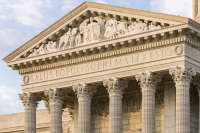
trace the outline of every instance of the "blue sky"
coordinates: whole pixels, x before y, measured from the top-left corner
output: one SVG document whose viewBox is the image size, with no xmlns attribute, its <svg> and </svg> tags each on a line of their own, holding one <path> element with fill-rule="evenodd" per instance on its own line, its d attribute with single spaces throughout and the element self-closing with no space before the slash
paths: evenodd
<svg viewBox="0 0 200 133">
<path fill-rule="evenodd" d="M 39 33 L 56 21 L 80 4 L 84 2 L 84 0 L 0 0 L 0 58 L 3 59 L 7 55 Z M 17 72 L 6 66 L 5 62 L 0 59 L 0 115 L 3 115 L 13 113 L 24 112 L 23 105 L 19 99 L 17 94 L 22 93 L 21 88 L 21 76 Z M 165 13 L 183 16 L 190 17 L 192 16 L 192 0 L 88 0 L 95 2 L 127 7 L 132 8 L 145 10 Z M 45 109 L 44 104 L 42 101 L 39 105 L 38 109 Z"/>
</svg>

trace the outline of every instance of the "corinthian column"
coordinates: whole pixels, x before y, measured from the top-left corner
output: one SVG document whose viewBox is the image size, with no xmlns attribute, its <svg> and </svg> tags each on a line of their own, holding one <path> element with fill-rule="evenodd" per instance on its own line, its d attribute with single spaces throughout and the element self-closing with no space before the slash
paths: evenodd
<svg viewBox="0 0 200 133">
<path fill-rule="evenodd" d="M 66 95 L 63 94 L 65 93 L 61 93 L 60 89 L 59 89 L 55 88 L 57 89 L 53 89 L 45 90 L 44 92 L 47 97 L 47 98 L 49 101 L 50 117 L 50 133 L 62 133 L 62 111 L 63 99 Z"/>
<path fill-rule="evenodd" d="M 97 92 L 96 91 L 96 87 L 92 87 L 92 86 L 86 83 L 81 84 L 75 85 L 72 86 L 73 90 L 77 95 L 79 104 L 78 113 L 78 133 L 90 133 L 91 127 L 91 100 L 93 93 Z"/>
<path fill-rule="evenodd" d="M 104 79 L 103 82 L 104 88 L 105 86 L 108 91 L 110 100 L 109 115 L 109 133 L 122 133 L 122 95 L 124 91 L 124 88 L 128 86 L 128 83 L 118 78 L 110 78 L 108 79 Z"/>
<path fill-rule="evenodd" d="M 27 93 L 19 94 L 19 99 L 23 101 L 23 105 L 25 110 L 25 132 L 23 133 L 36 133 L 36 110 L 38 98 L 33 94 L 29 92 L 30 93 Z"/>
<path fill-rule="evenodd" d="M 137 81 L 138 81 L 142 90 L 142 133 L 155 133 L 155 95 L 156 89 L 158 82 L 161 82 L 161 77 L 151 72 L 147 72 L 145 73 L 139 74 L 135 76 Z"/>
<path fill-rule="evenodd" d="M 184 67 L 178 67 L 178 66 L 175 68 L 170 68 L 169 71 L 170 74 L 173 78 L 176 85 L 176 133 L 190 133 L 190 95 L 189 91 L 190 87 L 190 83 L 192 79 L 192 77 L 196 75 L 196 72 L 191 69 L 192 68 Z"/>
</svg>

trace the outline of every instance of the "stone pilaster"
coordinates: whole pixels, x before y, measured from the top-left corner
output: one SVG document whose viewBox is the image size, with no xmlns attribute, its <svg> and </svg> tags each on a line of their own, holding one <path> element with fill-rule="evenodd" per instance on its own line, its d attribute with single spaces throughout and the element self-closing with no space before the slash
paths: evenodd
<svg viewBox="0 0 200 133">
<path fill-rule="evenodd" d="M 170 75 L 172 76 L 174 81 L 176 85 L 176 133 L 190 133 L 190 90 L 190 85 L 192 78 L 192 77 L 196 75 L 196 72 L 190 68 L 188 67 L 178 67 L 178 66 L 175 68 L 170 68 L 169 71 Z"/>
<path fill-rule="evenodd" d="M 199 117 L 200 115 L 200 80 L 197 80 L 193 81 L 193 84 L 196 86 L 199 98 Z M 200 116 L 199 118 L 199 133 L 200 133 Z"/>
<path fill-rule="evenodd" d="M 63 94 L 65 93 L 61 93 L 60 89 L 59 89 L 55 88 L 57 89 L 53 89 L 45 90 L 44 92 L 47 97 L 47 98 L 49 101 L 50 117 L 50 133 L 62 133 L 62 111 L 63 99 L 66 95 Z"/>
<path fill-rule="evenodd" d="M 38 98 L 32 93 L 28 92 L 30 93 L 27 93 L 19 94 L 19 99 L 23 101 L 23 105 L 25 110 L 25 133 L 36 133 L 36 110 Z"/>
<path fill-rule="evenodd" d="M 137 81 L 138 81 L 142 90 L 142 133 L 155 133 L 155 94 L 156 90 L 155 90 L 157 86 L 158 82 L 161 82 L 161 77 L 151 72 L 147 72 L 145 73 L 139 74 L 135 76 Z"/>
<path fill-rule="evenodd" d="M 122 133 L 122 95 L 124 91 L 124 88 L 128 86 L 128 82 L 126 82 L 118 78 L 111 78 L 107 79 L 104 79 L 103 82 L 104 87 L 108 90 L 110 102 L 109 113 L 109 133 Z"/>
<path fill-rule="evenodd" d="M 73 90 L 77 95 L 78 99 L 78 105 L 79 103 L 78 110 L 78 133 L 90 133 L 91 127 L 91 100 L 93 93 L 97 92 L 96 91 L 96 87 L 92 87 L 92 86 L 86 83 L 81 84 L 75 85 L 72 86 Z"/>
</svg>

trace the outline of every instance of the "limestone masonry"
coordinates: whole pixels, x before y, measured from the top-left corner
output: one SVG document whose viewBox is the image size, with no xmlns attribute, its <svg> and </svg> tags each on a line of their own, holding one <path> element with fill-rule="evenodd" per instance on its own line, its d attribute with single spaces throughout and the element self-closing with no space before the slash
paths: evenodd
<svg viewBox="0 0 200 133">
<path fill-rule="evenodd" d="M 25 112 L 21 113 L 0 116 L 0 133 L 111 133 L 200 133 L 199 127 L 200 123 L 199 111 L 200 75 L 200 11 L 200 0 L 193 0 L 193 20 L 189 18 L 178 16 L 133 9 L 91 2 L 85 2 L 33 38 L 10 54 L 3 59 L 12 70 L 17 70 L 22 77 L 22 88 L 23 94 L 19 94 L 19 99 L 22 100 Z M 44 100 L 46 109 L 36 111 L 38 102 Z"/>
</svg>

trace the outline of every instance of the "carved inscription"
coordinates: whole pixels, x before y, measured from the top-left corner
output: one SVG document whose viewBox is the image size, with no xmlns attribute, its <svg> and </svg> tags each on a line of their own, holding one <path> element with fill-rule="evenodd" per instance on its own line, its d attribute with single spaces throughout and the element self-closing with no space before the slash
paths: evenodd
<svg viewBox="0 0 200 133">
<path fill-rule="evenodd" d="M 58 69 L 55 69 L 47 71 L 35 73 L 28 75 L 24 75 L 23 78 L 23 84 L 27 84 L 56 79 L 62 78 L 79 75 L 92 73 L 94 72 L 103 71 L 107 70 L 112 69 L 129 66 L 142 63 L 155 61 L 157 60 L 170 58 L 176 56 L 177 56 L 175 49 L 176 47 L 170 47 L 166 48 L 155 50 L 138 53 L 131 54 L 113 58 L 109 59 L 82 64 L 78 65 L 68 66 Z M 29 77 L 28 79 L 27 81 L 27 77 Z"/>
</svg>

